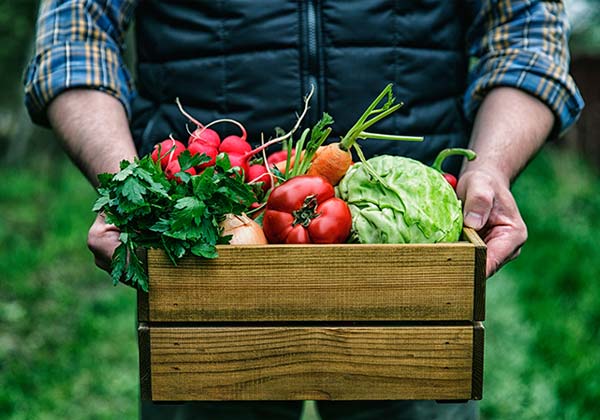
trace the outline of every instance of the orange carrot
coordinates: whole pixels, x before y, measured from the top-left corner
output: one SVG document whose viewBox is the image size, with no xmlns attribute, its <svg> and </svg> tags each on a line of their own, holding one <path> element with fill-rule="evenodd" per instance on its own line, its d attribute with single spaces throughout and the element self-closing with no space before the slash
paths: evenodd
<svg viewBox="0 0 600 420">
<path fill-rule="evenodd" d="M 332 143 L 327 145 L 319 147 L 316 152 L 307 173 L 309 175 L 320 175 L 326 178 L 333 185 L 337 185 L 352 164 L 352 154 L 347 150 L 342 150 L 340 147 L 340 143 Z"/>
<path fill-rule="evenodd" d="M 357 143 L 357 139 L 365 139 L 369 138 L 385 140 L 422 141 L 423 137 L 402 136 L 376 133 L 364 131 L 374 124 L 390 115 L 401 107 L 402 103 L 396 103 L 392 93 L 392 84 L 388 84 L 384 89 L 365 111 L 362 115 L 339 142 L 320 147 L 316 150 L 311 158 L 309 166 L 306 173 L 310 175 L 321 175 L 330 180 L 333 185 L 337 184 L 353 163 L 350 149 L 354 147 L 359 158 L 364 161 L 364 157 Z M 318 136 L 319 147 L 326 140 L 327 132 L 323 132 L 324 136 Z M 377 109 L 384 99 L 385 103 Z"/>
</svg>

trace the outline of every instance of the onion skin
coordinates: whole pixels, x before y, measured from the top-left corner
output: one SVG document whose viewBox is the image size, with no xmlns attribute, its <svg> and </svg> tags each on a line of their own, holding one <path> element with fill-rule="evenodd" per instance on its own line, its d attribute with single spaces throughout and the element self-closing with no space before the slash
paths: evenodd
<svg viewBox="0 0 600 420">
<path fill-rule="evenodd" d="M 260 245 L 268 243 L 261 226 L 251 218 L 244 214 L 241 215 L 227 214 L 224 221 L 219 224 L 223 230 L 220 236 L 227 236 L 232 235 L 229 244 L 232 245 Z"/>
</svg>

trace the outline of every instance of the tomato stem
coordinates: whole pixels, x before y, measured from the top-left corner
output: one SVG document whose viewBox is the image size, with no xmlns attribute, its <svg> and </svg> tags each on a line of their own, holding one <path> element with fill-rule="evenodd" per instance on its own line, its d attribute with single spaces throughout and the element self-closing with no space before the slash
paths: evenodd
<svg viewBox="0 0 600 420">
<path fill-rule="evenodd" d="M 306 228 L 313 221 L 311 220 L 321 215 L 316 210 L 318 203 L 315 194 L 306 197 L 300 209 L 293 211 L 291 215 L 295 218 L 291 226 L 295 226 L 299 224 Z"/>
</svg>

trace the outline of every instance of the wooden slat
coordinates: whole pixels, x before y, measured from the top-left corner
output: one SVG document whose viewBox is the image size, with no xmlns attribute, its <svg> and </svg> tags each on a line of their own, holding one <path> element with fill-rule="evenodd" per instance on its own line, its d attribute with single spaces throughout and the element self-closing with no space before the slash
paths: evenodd
<svg viewBox="0 0 600 420">
<path fill-rule="evenodd" d="M 421 245 L 318 245 L 220 246 L 218 259 L 206 260 L 193 257 L 184 258 L 175 268 L 162 251 L 149 251 L 148 264 L 150 280 L 149 321 L 280 321 L 437 320 L 472 320 L 474 315 L 475 246 L 467 241 L 450 244 Z"/>
<path fill-rule="evenodd" d="M 137 316 L 138 322 L 149 322 L 149 308 L 148 293 L 141 290 L 137 290 Z"/>
<path fill-rule="evenodd" d="M 146 324 L 142 323 L 138 325 L 138 336 L 139 358 L 140 391 L 141 400 L 150 400 L 152 396 L 151 392 L 152 388 L 151 379 L 151 353 L 150 330 Z"/>
<path fill-rule="evenodd" d="M 475 258 L 474 279 L 475 283 L 474 296 L 474 310 L 473 319 L 477 321 L 483 321 L 485 318 L 485 296 L 486 274 L 486 266 L 487 248 L 485 243 L 478 235 L 474 229 L 468 228 L 463 228 L 463 237 L 474 245 L 475 249 Z"/>
<path fill-rule="evenodd" d="M 472 399 L 477 400 L 481 400 L 483 396 L 483 379 L 484 357 L 484 336 L 485 332 L 483 324 L 480 322 L 475 322 L 473 330 L 473 359 L 472 382 Z"/>
<path fill-rule="evenodd" d="M 473 342 L 473 326 L 339 327 L 203 327 L 169 328 L 151 326 L 150 331 L 152 387 L 152 400 L 157 401 L 215 400 L 311 400 L 418 399 L 459 400 L 470 399 L 472 394 Z"/>
</svg>

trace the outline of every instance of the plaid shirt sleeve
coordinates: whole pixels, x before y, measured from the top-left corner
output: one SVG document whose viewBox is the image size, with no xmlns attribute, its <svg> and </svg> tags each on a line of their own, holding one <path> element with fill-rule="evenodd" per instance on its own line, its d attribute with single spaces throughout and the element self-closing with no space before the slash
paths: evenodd
<svg viewBox="0 0 600 420">
<path fill-rule="evenodd" d="M 37 25 L 35 54 L 25 72 L 25 104 L 34 123 L 49 126 L 46 111 L 48 104 L 58 95 L 67 89 L 81 87 L 101 90 L 119 99 L 129 115 L 130 111 L 130 102 L 133 92 L 132 82 L 121 56 L 124 46 L 124 37 L 135 7 L 136 0 L 42 0 Z"/>
<path fill-rule="evenodd" d="M 466 115 L 472 120 L 486 93 L 493 88 L 499 86 L 515 87 L 536 96 L 552 110 L 556 117 L 555 134 L 562 133 L 576 121 L 584 105 L 583 100 L 573 80 L 569 74 L 569 64 L 570 60 L 567 41 L 569 30 L 569 26 L 562 1 L 516 0 L 483 0 L 467 36 L 471 55 L 478 60 L 471 70 L 469 83 L 464 102 Z"/>
</svg>

